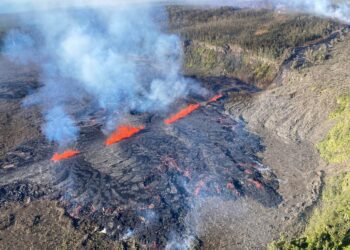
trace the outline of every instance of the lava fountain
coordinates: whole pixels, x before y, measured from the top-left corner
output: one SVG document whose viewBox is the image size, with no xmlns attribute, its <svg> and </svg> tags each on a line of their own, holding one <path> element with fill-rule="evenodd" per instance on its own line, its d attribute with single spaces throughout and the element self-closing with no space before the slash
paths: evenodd
<svg viewBox="0 0 350 250">
<path fill-rule="evenodd" d="M 144 126 L 140 126 L 136 127 L 129 125 L 121 125 L 116 128 L 116 129 L 107 139 L 105 142 L 105 145 L 111 145 L 117 143 L 134 135 L 138 133 L 144 129 L 146 127 Z"/>
<path fill-rule="evenodd" d="M 216 95 L 209 100 L 208 103 L 216 102 L 217 101 L 224 96 L 222 94 L 218 94 Z"/>
<path fill-rule="evenodd" d="M 200 108 L 201 105 L 199 104 L 192 104 L 181 110 L 177 113 L 164 120 L 164 123 L 168 125 L 173 123 L 185 117 L 191 113 L 199 108 Z"/>
<path fill-rule="evenodd" d="M 62 160 L 71 158 L 81 153 L 79 152 L 81 151 L 75 150 L 67 150 L 62 153 L 55 153 L 51 159 L 52 161 L 57 162 Z"/>
</svg>

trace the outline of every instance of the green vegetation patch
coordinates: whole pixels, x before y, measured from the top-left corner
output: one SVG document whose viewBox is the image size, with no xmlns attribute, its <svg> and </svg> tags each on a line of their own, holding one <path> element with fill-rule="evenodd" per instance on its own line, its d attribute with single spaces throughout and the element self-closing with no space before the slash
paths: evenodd
<svg viewBox="0 0 350 250">
<path fill-rule="evenodd" d="M 322 196 L 322 205 L 314 211 L 304 232 L 300 238 L 289 241 L 283 238 L 269 246 L 269 250 L 278 249 L 308 249 L 312 250 L 321 249 L 347 249 L 350 245 L 350 173 L 345 173 L 332 178 L 326 182 L 326 187 Z"/>
<path fill-rule="evenodd" d="M 305 232 L 309 249 L 322 249 L 322 247 L 330 249 L 338 248 L 339 249 L 350 245 L 350 173 L 344 173 L 332 178 L 326 183 L 326 187 L 322 196 L 322 204 L 321 208 L 315 210 L 313 215 L 310 220 Z"/>
<path fill-rule="evenodd" d="M 228 7 L 224 7 L 215 9 L 200 9 L 188 7 L 172 6 L 168 8 L 170 27 L 171 30 L 181 35 L 184 39 L 201 41 L 209 43 L 213 45 L 222 46 L 226 44 L 235 44 L 243 48 L 257 53 L 263 51 L 266 55 L 272 58 L 280 58 L 286 49 L 295 47 L 320 38 L 329 34 L 340 27 L 338 23 L 331 20 L 305 15 L 296 15 L 278 14 L 269 10 L 257 10 L 237 9 Z"/>
<path fill-rule="evenodd" d="M 331 163 L 349 163 L 350 157 L 350 94 L 342 96 L 337 99 L 338 104 L 338 108 L 331 114 L 330 118 L 336 120 L 336 125 L 330 130 L 328 134 L 324 140 L 317 144 L 317 148 L 324 159 Z"/>
<path fill-rule="evenodd" d="M 204 48 L 202 47 L 196 47 L 196 48 L 188 52 L 188 55 L 185 62 L 187 67 L 191 68 L 195 66 L 195 65 L 199 65 L 204 68 L 206 69 L 210 69 L 214 67 L 218 64 L 218 60 L 217 55 L 214 50 Z"/>
<path fill-rule="evenodd" d="M 207 9 L 203 8 L 176 6 L 169 6 L 168 10 L 170 31 L 180 35 L 186 45 L 184 55 L 185 61 L 184 70 L 190 74 L 225 75 L 237 77 L 261 87 L 267 86 L 275 77 L 281 64 L 290 54 L 294 47 L 303 45 L 321 38 L 325 37 L 342 26 L 338 23 L 328 19 L 324 19 L 307 15 L 281 14 L 268 10 L 259 10 L 237 9 L 228 7 Z M 311 60 L 319 60 L 318 54 L 314 53 Z"/>
<path fill-rule="evenodd" d="M 321 200 L 321 206 L 315 209 L 304 232 L 301 237 L 290 241 L 282 238 L 277 242 L 272 243 L 268 249 L 308 249 L 312 250 L 321 249 L 350 249 L 350 172 L 346 171 L 326 181 Z M 337 109 L 330 115 L 330 118 L 336 120 L 336 124 L 329 132 L 325 139 L 318 144 L 317 147 L 322 157 L 330 163 L 348 164 L 350 159 L 350 93 L 337 99 L 338 105 Z"/>
</svg>

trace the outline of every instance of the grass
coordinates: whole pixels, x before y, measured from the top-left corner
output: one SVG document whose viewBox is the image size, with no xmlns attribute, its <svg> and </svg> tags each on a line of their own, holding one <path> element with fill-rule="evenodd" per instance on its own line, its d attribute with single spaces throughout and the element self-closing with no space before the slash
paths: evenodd
<svg viewBox="0 0 350 250">
<path fill-rule="evenodd" d="M 327 180 L 325 186 L 321 199 L 321 206 L 315 209 L 309 220 L 305 230 L 301 237 L 291 240 L 287 240 L 282 238 L 277 242 L 272 243 L 269 247 L 270 250 L 275 249 L 308 249 L 312 250 L 321 249 L 350 249 L 350 172 L 346 171 Z M 316 145 L 321 155 L 327 162 L 349 165 L 350 159 L 350 93 L 337 98 L 338 106 L 334 112 L 330 115 L 330 119 L 336 120 L 335 126 L 329 132 L 325 139 Z"/>
<path fill-rule="evenodd" d="M 350 246 L 350 172 L 346 173 L 343 173 L 330 179 L 326 184 L 326 187 L 322 196 L 322 208 L 316 209 L 307 226 L 305 233 L 309 249 L 318 249 L 324 247 L 329 249 L 333 248 L 342 248 Z"/>
<path fill-rule="evenodd" d="M 215 67 L 215 65 L 219 64 L 218 59 L 214 51 L 212 50 L 200 47 L 197 47 L 192 50 L 188 52 L 187 57 L 186 64 L 188 67 L 192 67 L 195 65 L 201 65 L 206 69 L 210 69 L 214 67 Z"/>
<path fill-rule="evenodd" d="M 337 109 L 331 114 L 330 118 L 336 121 L 336 125 L 331 129 L 325 139 L 320 142 L 317 146 L 317 148 L 324 159 L 331 163 L 349 163 L 350 157 L 350 94 L 339 97 L 337 100 L 338 104 Z"/>
<path fill-rule="evenodd" d="M 277 73 L 280 65 L 287 57 L 293 48 L 323 37 L 340 28 L 339 24 L 333 21 L 305 15 L 294 15 L 280 14 L 267 10 L 241 10 L 229 7 L 205 9 L 190 7 L 172 6 L 168 7 L 170 31 L 179 34 L 188 44 L 185 48 L 185 71 L 197 74 L 212 75 L 226 75 L 239 77 L 244 80 L 263 85 L 272 81 Z"/>
<path fill-rule="evenodd" d="M 326 187 L 322 196 L 322 205 L 314 211 L 302 236 L 296 239 L 290 241 L 282 238 L 277 242 L 272 243 L 269 247 L 270 250 L 281 249 L 306 249 L 310 250 L 323 249 L 350 249 L 350 173 L 343 173 L 326 181 Z"/>
<path fill-rule="evenodd" d="M 294 15 L 280 14 L 267 10 L 241 10 L 229 7 L 203 9 L 198 7 L 170 6 L 167 8 L 169 16 L 169 26 L 170 32 L 179 34 L 184 41 L 190 41 L 189 45 L 184 48 L 184 70 L 186 74 L 219 76 L 224 75 L 238 77 L 245 81 L 255 83 L 259 86 L 265 86 L 271 82 L 277 74 L 280 65 L 290 52 L 292 48 L 325 36 L 340 27 L 339 23 L 329 20 L 303 15 Z M 7 28 L 18 26 L 16 18 L 10 15 L 0 15 L 0 44 Z"/>
</svg>

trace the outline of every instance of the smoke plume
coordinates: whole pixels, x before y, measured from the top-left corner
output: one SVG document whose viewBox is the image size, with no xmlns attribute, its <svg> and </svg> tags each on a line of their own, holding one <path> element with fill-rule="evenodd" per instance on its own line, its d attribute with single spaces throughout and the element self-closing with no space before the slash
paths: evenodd
<svg viewBox="0 0 350 250">
<path fill-rule="evenodd" d="M 123 5 L 110 9 L 95 7 L 48 10 L 23 19 L 26 32 L 15 30 L 9 32 L 5 40 L 4 54 L 21 63 L 35 63 L 41 67 L 41 80 L 44 84 L 37 93 L 29 96 L 25 101 L 25 105 L 34 104 L 40 105 L 43 111 L 45 122 L 43 129 L 48 139 L 58 142 L 62 145 L 66 145 L 76 138 L 79 133 L 72 110 L 73 105 L 90 103 L 95 108 L 103 109 L 109 118 L 106 124 L 115 124 L 123 115 L 131 110 L 147 111 L 160 110 L 165 108 L 176 99 L 187 94 L 194 85 L 190 83 L 180 75 L 181 67 L 181 45 L 178 37 L 161 31 L 160 26 L 153 20 L 154 11 L 162 11 L 159 7 L 154 8 L 144 5 L 137 6 Z"/>
<path fill-rule="evenodd" d="M 281 8 L 287 11 L 290 10 L 303 12 L 319 16 L 337 19 L 343 22 L 350 23 L 350 7 L 348 1 L 342 1 L 320 0 L 291 0 L 293 1 L 283 0 L 280 1 L 274 0 L 267 1 L 277 8 Z"/>
<path fill-rule="evenodd" d="M 14 30 L 9 32 L 5 40 L 4 53 L 20 63 L 36 63 L 41 69 L 41 80 L 44 85 L 38 92 L 25 100 L 25 104 L 37 104 L 42 108 L 45 120 L 43 129 L 48 139 L 65 145 L 73 141 L 80 134 L 70 105 L 90 103 L 92 107 L 103 109 L 108 117 L 106 125 L 110 130 L 126 112 L 136 109 L 142 111 L 159 110 L 163 109 L 177 98 L 186 95 L 190 90 L 188 81 L 181 76 L 181 45 L 178 37 L 161 31 L 160 25 L 152 18 L 162 10 L 160 6 L 153 3 L 204 5 L 225 5 L 250 7 L 267 6 L 286 10 L 306 12 L 322 16 L 336 18 L 346 22 L 350 21 L 348 3 L 333 3 L 329 0 L 305 1 L 298 0 L 232 1 L 188 0 L 169 1 L 137 0 L 130 1 L 114 0 L 85 0 L 64 1 L 52 0 L 4 0 L 0 5 L 2 12 L 16 12 L 33 11 L 34 14 L 28 14 L 23 20 L 24 30 Z"/>
</svg>

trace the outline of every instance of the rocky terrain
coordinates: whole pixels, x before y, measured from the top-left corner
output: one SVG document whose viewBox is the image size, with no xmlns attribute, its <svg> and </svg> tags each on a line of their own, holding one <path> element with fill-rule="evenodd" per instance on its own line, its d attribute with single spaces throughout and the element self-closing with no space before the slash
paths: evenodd
<svg viewBox="0 0 350 250">
<path fill-rule="evenodd" d="M 145 128 L 132 137 L 113 145 L 105 146 L 107 135 L 102 126 L 104 113 L 100 110 L 86 115 L 83 107 L 75 107 L 75 112 L 84 114 L 78 124 L 80 131 L 79 138 L 73 146 L 81 152 L 76 157 L 58 162 L 51 161 L 52 155 L 58 150 L 58 146 L 47 141 L 41 131 L 42 118 L 37 107 L 23 106 L 23 99 L 41 87 L 37 69 L 31 66 L 17 66 L 1 55 L 0 65 L 0 249 L 54 249 L 183 249 L 264 249 L 271 241 L 280 239 L 281 233 L 290 238 L 297 236 L 302 232 L 315 207 L 319 206 L 325 179 L 344 169 L 343 165 L 331 165 L 321 159 L 315 145 L 323 139 L 335 123 L 327 118 L 337 106 L 337 97 L 350 91 L 347 63 L 350 53 L 350 39 L 348 35 L 341 37 L 336 34 L 337 42 L 331 42 L 334 38 L 332 32 L 331 39 L 319 40 L 314 45 L 304 45 L 316 49 L 325 44 L 328 49 L 327 59 L 310 65 L 291 68 L 293 61 L 305 59 L 307 48 L 297 50 L 295 56 L 288 59 L 271 85 L 263 90 L 232 77 L 216 76 L 201 76 L 193 77 L 207 92 L 191 95 L 174 103 L 166 113 L 131 113 L 122 121 L 128 124 L 143 124 Z M 165 124 L 164 119 L 190 104 L 198 104 L 199 109 L 173 124 Z M 212 102 L 208 101 L 216 94 L 221 96 Z"/>
<path fill-rule="evenodd" d="M 350 41 L 348 35 L 331 49 L 330 59 L 322 63 L 300 70 L 288 70 L 284 71 L 282 78 L 268 89 L 255 95 L 233 97 L 233 101 L 226 104 L 226 109 L 230 114 L 241 115 L 251 129 L 263 137 L 263 143 L 267 147 L 262 155 L 263 163 L 271 167 L 281 181 L 280 192 L 284 199 L 279 209 L 281 213 L 286 212 L 283 225 L 287 228 L 285 232 L 299 231 L 304 226 L 312 208 L 318 201 L 324 178 L 334 176 L 346 166 L 342 164 L 340 165 L 329 164 L 320 158 L 315 146 L 324 138 L 335 123 L 328 118 L 331 113 L 337 106 L 337 97 L 350 92 L 349 75 L 346 69 L 347 62 L 350 51 Z"/>
<path fill-rule="evenodd" d="M 212 199 L 218 199 L 224 202 L 231 202 L 230 208 L 237 201 L 246 199 L 265 209 L 276 207 L 282 200 L 277 190 L 279 185 L 274 173 L 262 164 L 257 154 L 263 149 L 258 136 L 246 130 L 243 122 L 237 117 L 233 117 L 224 113 L 223 104 L 229 93 L 253 93 L 257 89 L 235 80 L 222 78 L 196 79 L 211 91 L 205 96 L 194 96 L 173 105 L 172 110 L 185 106 L 185 102 L 200 103 L 201 107 L 182 120 L 170 125 L 163 123 L 164 115 L 154 114 L 132 114 L 124 121 L 131 124 L 145 124 L 147 128 L 133 137 L 114 145 L 103 145 L 106 138 L 101 129 L 100 120 L 104 118 L 103 112 L 98 112 L 84 116 L 79 124 L 81 132 L 75 147 L 82 152 L 74 158 L 55 163 L 50 159 L 56 149 L 55 145 L 47 142 L 40 133 L 41 118 L 36 108 L 27 109 L 21 105 L 22 98 L 40 87 L 35 78 L 35 69 L 21 69 L 12 73 L 11 68 L 16 66 L 3 58 L 3 75 L 7 77 L 2 89 L 2 106 L 7 122 L 2 124 L 3 137 L 6 144 L 3 148 L 1 162 L 1 176 L 2 198 L 1 203 L 7 213 L 11 213 L 11 206 L 19 206 L 18 202 L 26 207 L 41 206 L 41 201 L 48 201 L 49 209 L 55 209 L 58 204 L 74 222 L 79 236 L 86 220 L 113 239 L 124 243 L 134 238 L 143 247 L 164 247 L 172 242 L 174 237 L 179 237 L 179 241 L 184 241 L 191 237 L 190 243 L 201 234 L 203 218 L 196 221 L 191 220 L 201 217 L 203 213 L 215 213 L 217 203 L 211 204 Z M 9 243 L 12 239 L 12 225 L 24 230 L 23 234 L 29 239 L 32 233 L 32 226 L 19 225 L 22 212 L 35 213 L 30 208 L 2 218 L 13 222 L 4 227 L 2 241 Z M 25 241 L 17 243 L 19 247 L 39 246 L 37 241 Z M 217 101 L 207 102 L 214 93 L 221 93 L 222 97 Z M 25 84 L 31 75 L 34 79 L 32 86 Z M 196 211 L 203 206 L 211 211 Z M 33 218 L 46 217 L 38 212 Z M 74 230 L 65 225 L 61 230 Z M 67 231 L 56 237 L 66 237 Z M 70 245 L 74 238 L 66 243 Z"/>
</svg>

